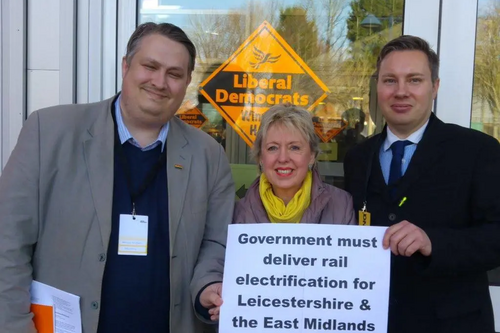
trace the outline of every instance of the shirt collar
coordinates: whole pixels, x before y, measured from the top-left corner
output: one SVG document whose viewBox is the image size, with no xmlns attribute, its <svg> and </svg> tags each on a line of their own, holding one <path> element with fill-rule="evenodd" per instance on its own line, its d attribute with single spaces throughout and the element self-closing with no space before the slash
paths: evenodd
<svg viewBox="0 0 500 333">
<path fill-rule="evenodd" d="M 162 151 L 164 150 L 167 136 L 169 129 L 169 122 L 166 123 L 161 129 L 158 136 L 157 140 L 149 145 L 145 147 L 141 147 L 135 138 L 131 134 L 124 123 L 121 111 L 120 103 L 121 99 L 121 93 L 115 101 L 115 114 L 120 142 L 123 145 L 125 142 L 130 141 L 136 146 L 141 148 L 144 150 L 148 148 L 155 146 L 160 143 L 162 144 Z"/>
<path fill-rule="evenodd" d="M 420 127 L 419 129 L 414 132 L 408 137 L 405 140 L 411 141 L 413 145 L 414 144 L 418 144 L 422 138 L 426 128 L 429 122 L 429 120 L 427 120 L 425 124 Z M 388 125 L 387 128 L 387 134 L 386 139 L 385 139 L 383 148 L 385 152 L 386 151 L 389 150 L 392 144 L 396 141 L 402 140 L 396 136 L 390 129 Z"/>
</svg>

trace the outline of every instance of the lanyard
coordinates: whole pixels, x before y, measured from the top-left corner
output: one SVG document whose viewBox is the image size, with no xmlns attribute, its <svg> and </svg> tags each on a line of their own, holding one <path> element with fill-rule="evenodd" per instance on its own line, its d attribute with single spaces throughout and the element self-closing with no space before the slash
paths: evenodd
<svg viewBox="0 0 500 333">
<path fill-rule="evenodd" d="M 154 180 L 162 168 L 165 164 L 166 160 L 166 144 L 163 150 L 159 156 L 157 161 L 149 171 L 141 185 L 134 191 L 133 188 L 132 179 L 129 164 L 125 154 L 119 137 L 118 128 L 115 117 L 115 112 L 114 107 L 112 111 L 112 115 L 114 122 L 114 130 L 115 134 L 114 138 L 115 142 L 115 148 L 120 156 L 120 160 L 124 171 L 128 189 L 130 194 L 132 207 L 132 216 L 135 217 L 136 213 L 136 201 L 145 191 Z"/>
<path fill-rule="evenodd" d="M 363 206 L 361 209 L 362 213 L 367 211 L 367 201 L 369 182 L 371 175 L 373 164 L 373 159 L 375 158 L 377 150 L 380 150 L 381 145 L 385 137 L 384 135 L 380 135 L 377 140 L 376 144 L 375 144 L 373 149 L 370 151 L 366 172 L 363 193 Z"/>
</svg>

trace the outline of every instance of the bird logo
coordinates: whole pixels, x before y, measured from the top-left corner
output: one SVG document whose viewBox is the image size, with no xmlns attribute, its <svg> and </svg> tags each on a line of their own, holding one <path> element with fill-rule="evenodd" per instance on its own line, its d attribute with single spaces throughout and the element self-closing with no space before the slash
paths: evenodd
<svg viewBox="0 0 500 333">
<path fill-rule="evenodd" d="M 269 63 L 276 63 L 279 59 L 281 56 L 281 54 L 274 56 L 271 55 L 271 53 L 265 53 L 257 48 L 255 45 L 254 48 L 253 54 L 255 58 L 256 62 L 249 62 L 250 65 L 255 69 L 259 69 L 259 68 L 262 64 Z"/>
</svg>

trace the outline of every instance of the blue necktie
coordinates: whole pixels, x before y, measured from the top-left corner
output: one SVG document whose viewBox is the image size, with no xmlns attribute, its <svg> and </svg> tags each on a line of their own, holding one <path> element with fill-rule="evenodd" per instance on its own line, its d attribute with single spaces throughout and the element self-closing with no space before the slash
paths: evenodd
<svg viewBox="0 0 500 333">
<path fill-rule="evenodd" d="M 404 155 L 404 150 L 406 146 L 407 146 L 413 143 L 410 141 L 407 140 L 403 141 L 398 141 L 394 142 L 391 146 L 392 154 L 392 158 L 390 166 L 390 172 L 389 176 L 388 185 L 392 185 L 393 184 L 402 177 L 402 159 Z"/>
</svg>

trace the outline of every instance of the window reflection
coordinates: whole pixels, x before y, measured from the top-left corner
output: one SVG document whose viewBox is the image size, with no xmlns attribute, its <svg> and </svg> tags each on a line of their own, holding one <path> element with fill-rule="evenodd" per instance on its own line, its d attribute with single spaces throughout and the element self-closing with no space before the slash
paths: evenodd
<svg viewBox="0 0 500 333">
<path fill-rule="evenodd" d="M 478 3 L 478 13 L 476 43 L 474 78 L 473 103 L 472 110 L 471 127 L 490 135 L 500 140 L 500 0 L 485 1 L 481 0 Z M 500 267 L 489 272 L 490 285 L 500 286 Z"/>
<path fill-rule="evenodd" d="M 402 34 L 403 0 L 261 0 L 225 0 L 217 1 L 185 0 L 181 2 L 162 0 L 138 0 L 139 23 L 148 21 L 173 23 L 181 27 L 195 43 L 198 51 L 197 65 L 183 106 L 192 106 L 204 113 L 208 120 L 201 128 L 223 145 L 232 164 L 253 164 L 249 157 L 249 147 L 223 118 L 216 109 L 199 91 L 200 84 L 224 63 L 264 21 L 268 22 L 326 86 L 330 92 L 325 100 L 310 109 L 318 125 L 323 152 L 319 158 L 320 171 L 328 182 L 341 186 L 342 174 L 341 163 L 347 150 L 367 137 L 382 129 L 383 122 L 377 108 L 374 75 L 377 54 L 382 46 L 389 40 Z M 322 92 L 309 90 L 318 88 L 301 86 L 299 90 L 306 91 L 312 96 L 319 96 Z"/>
<path fill-rule="evenodd" d="M 497 0 L 493 1 L 479 1 L 477 28 L 475 61 L 474 80 L 473 103 L 471 125 L 472 128 L 482 131 L 500 140 L 500 1 Z"/>
</svg>

